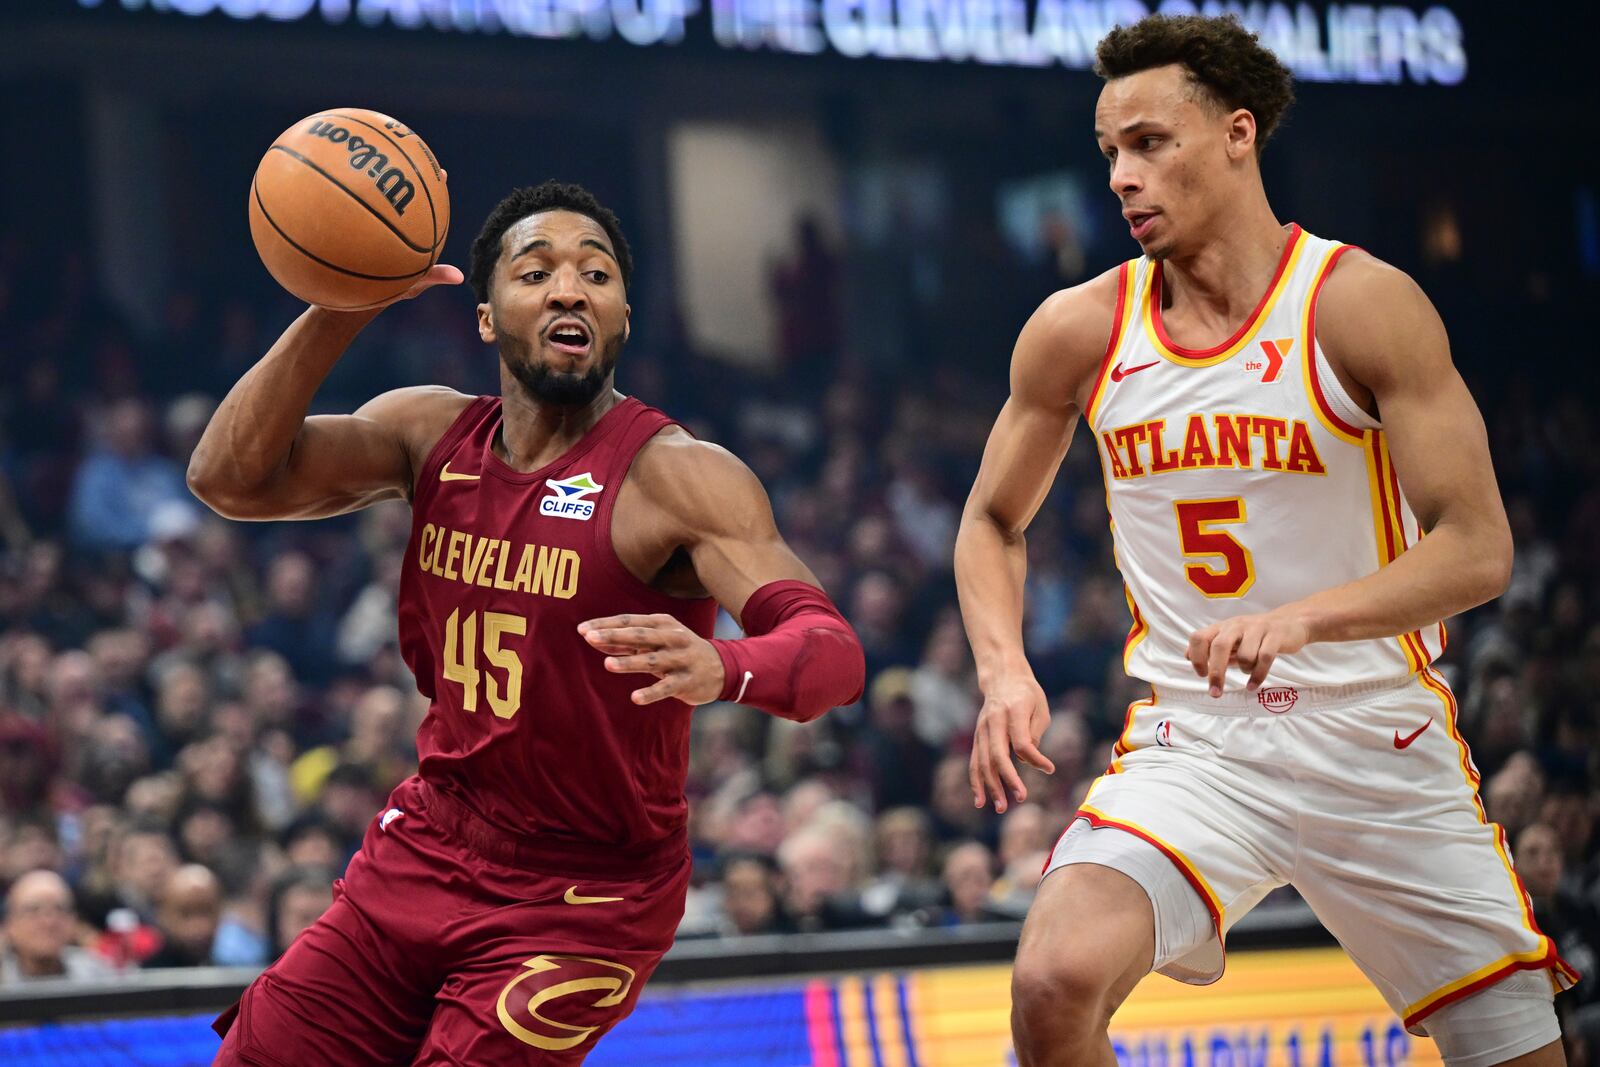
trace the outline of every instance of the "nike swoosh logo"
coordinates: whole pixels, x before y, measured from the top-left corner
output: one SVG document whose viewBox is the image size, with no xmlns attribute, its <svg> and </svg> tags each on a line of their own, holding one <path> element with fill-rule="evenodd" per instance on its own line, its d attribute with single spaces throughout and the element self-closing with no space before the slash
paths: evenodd
<svg viewBox="0 0 1600 1067">
<path fill-rule="evenodd" d="M 477 480 L 482 476 L 475 474 L 467 474 L 450 471 L 448 461 L 441 470 L 439 475 L 440 481 L 473 480 Z"/>
<path fill-rule="evenodd" d="M 1160 361 L 1152 361 L 1152 362 L 1130 368 L 1124 369 L 1120 363 L 1111 371 L 1110 377 L 1113 382 L 1120 382 L 1128 376 L 1156 365 Z"/>
<path fill-rule="evenodd" d="M 576 891 L 578 886 L 574 885 L 566 891 L 563 898 L 565 903 L 572 905 L 583 905 L 613 902 L 619 902 L 625 899 L 621 897 L 589 896 L 581 896 Z"/>
<path fill-rule="evenodd" d="M 1419 728 L 1403 739 L 1401 737 L 1397 729 L 1395 732 L 1394 739 L 1394 748 L 1402 750 L 1408 747 L 1431 725 L 1433 720 L 1430 719 Z"/>
</svg>

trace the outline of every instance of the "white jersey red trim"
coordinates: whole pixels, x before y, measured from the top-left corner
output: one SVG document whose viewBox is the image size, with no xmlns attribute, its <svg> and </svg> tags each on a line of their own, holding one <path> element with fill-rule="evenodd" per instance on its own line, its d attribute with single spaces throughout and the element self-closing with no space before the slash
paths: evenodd
<svg viewBox="0 0 1600 1067">
<path fill-rule="evenodd" d="M 1318 238 L 1291 224 L 1277 271 L 1249 319 L 1225 342 L 1206 350 L 1185 349 L 1170 338 L 1161 319 L 1162 264 L 1145 257 L 1122 265 L 1112 333 L 1085 411 L 1101 456 L 1116 553 L 1133 620 L 1123 656 L 1128 673 L 1157 685 L 1192 688 L 1197 681 L 1184 653 L 1192 632 L 1232 616 L 1262 612 L 1371 573 L 1401 555 L 1422 533 L 1397 481 L 1381 424 L 1350 400 L 1316 342 L 1316 299 L 1323 283 L 1350 246 Z M 1316 644 L 1275 661 L 1267 686 L 1325 686 L 1418 673 L 1443 651 L 1442 624 L 1393 638 Z M 1230 669 L 1226 688 L 1243 688 L 1246 675 Z"/>
</svg>

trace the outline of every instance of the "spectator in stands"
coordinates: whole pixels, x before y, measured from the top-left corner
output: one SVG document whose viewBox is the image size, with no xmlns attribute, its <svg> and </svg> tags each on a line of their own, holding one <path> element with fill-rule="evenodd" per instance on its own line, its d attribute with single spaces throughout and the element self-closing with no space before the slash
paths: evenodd
<svg viewBox="0 0 1600 1067">
<path fill-rule="evenodd" d="M 212 951 L 221 919 L 222 891 L 218 878 L 207 868 L 196 863 L 176 868 L 167 878 L 160 892 L 157 914 L 157 927 L 162 937 L 162 948 L 141 963 L 144 968 L 186 967 L 210 965 L 213 961 Z"/>
<path fill-rule="evenodd" d="M 789 836 L 780 847 L 777 859 L 783 876 L 783 905 L 798 931 L 811 932 L 854 925 L 854 909 L 843 901 L 850 889 L 854 861 L 848 846 L 838 836 L 818 826 L 811 826 Z"/>
<path fill-rule="evenodd" d="M 770 856 L 749 852 L 730 853 L 722 862 L 720 874 L 723 889 L 722 912 L 719 932 L 725 936 L 742 936 L 791 932 L 793 926 L 784 912 L 779 895 L 779 874 L 777 865 Z"/>
<path fill-rule="evenodd" d="M 52 870 L 33 870 L 19 877 L 6 895 L 4 923 L 0 930 L 0 987 L 38 979 L 59 978 L 91 980 L 111 977 L 114 969 L 90 951 L 74 943 L 77 935 L 77 914 L 71 890 L 64 879 Z"/>
<path fill-rule="evenodd" d="M 907 806 L 886 811 L 878 818 L 875 829 L 879 873 L 860 893 L 862 910 L 880 921 L 894 922 L 894 917 L 907 915 L 937 904 L 941 894 L 939 883 L 931 876 L 933 844 L 932 826 L 926 812 L 920 808 Z"/>
<path fill-rule="evenodd" d="M 1519 751 L 1508 758 L 1502 767 L 1484 784 L 1483 797 L 1489 818 L 1504 827 L 1508 840 L 1517 841 L 1523 829 L 1538 819 L 1544 800 L 1544 776 L 1531 752 Z"/>
<path fill-rule="evenodd" d="M 977 841 L 963 841 L 947 850 L 942 866 L 942 880 L 946 897 L 946 906 L 938 915 L 936 924 L 946 926 L 992 921 L 1000 917 L 991 906 L 990 893 L 994 884 L 994 858 L 988 847 Z"/>
<path fill-rule="evenodd" d="M 175 504 L 198 510 L 177 464 L 153 450 L 151 416 L 144 400 L 130 397 L 113 402 L 101 420 L 101 436 L 79 468 L 72 489 L 70 508 L 74 544 L 84 549 L 132 550 L 150 538 L 151 519 L 163 504 Z"/>
<path fill-rule="evenodd" d="M 289 868 L 273 884 L 269 898 L 268 919 L 268 937 L 270 944 L 270 961 L 279 958 L 298 935 L 315 922 L 333 903 L 332 887 L 334 876 L 328 867 L 296 865 Z"/>
<path fill-rule="evenodd" d="M 916 707 L 911 694 L 912 670 L 904 667 L 893 667 L 880 672 L 870 685 L 868 696 L 870 718 L 861 735 L 858 754 L 859 772 L 867 778 L 877 810 L 924 804 L 931 791 L 934 769 L 940 758 L 939 749 L 923 740 L 914 729 Z"/>
<path fill-rule="evenodd" d="M 269 569 L 267 583 L 267 614 L 248 633 L 251 645 L 273 650 L 283 656 L 299 679 L 314 685 L 327 684 L 337 669 L 337 621 L 321 603 L 315 565 L 306 553 L 292 551 L 276 556 Z"/>
</svg>

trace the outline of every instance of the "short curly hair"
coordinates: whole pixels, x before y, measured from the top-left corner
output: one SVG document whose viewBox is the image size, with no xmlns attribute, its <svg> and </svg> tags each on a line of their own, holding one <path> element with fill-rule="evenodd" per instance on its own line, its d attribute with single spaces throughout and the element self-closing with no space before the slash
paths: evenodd
<svg viewBox="0 0 1600 1067">
<path fill-rule="evenodd" d="M 1246 109 L 1255 117 L 1257 128 L 1256 148 L 1258 156 L 1279 126 L 1294 100 L 1293 76 L 1287 67 L 1232 15 L 1215 17 L 1150 15 L 1129 26 L 1114 27 L 1097 46 L 1095 72 L 1106 81 L 1174 63 L 1184 66 L 1192 84 L 1225 110 Z"/>
<path fill-rule="evenodd" d="M 492 275 L 500 257 L 502 240 L 507 230 L 521 219 L 544 211 L 564 210 L 587 216 L 600 226 L 609 237 L 625 289 L 631 280 L 633 265 L 631 251 L 616 214 L 601 204 L 588 190 L 577 184 L 548 180 L 538 185 L 514 189 L 490 213 L 471 248 L 468 279 L 479 302 L 487 302 Z"/>
</svg>

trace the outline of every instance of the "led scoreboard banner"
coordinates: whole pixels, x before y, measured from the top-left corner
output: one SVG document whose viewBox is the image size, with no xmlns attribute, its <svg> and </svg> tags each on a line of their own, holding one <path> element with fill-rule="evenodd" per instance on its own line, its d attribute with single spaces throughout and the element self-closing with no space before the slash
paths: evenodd
<svg viewBox="0 0 1600 1067">
<path fill-rule="evenodd" d="M 1013 1067 L 1009 1034 L 1009 967 L 984 965 L 706 986 L 654 985 L 646 989 L 634 1013 L 605 1038 L 587 1061 L 588 1067 L 803 1067 Z M 1224 978 L 1210 987 L 1189 987 L 1155 975 L 1142 982 L 1112 1022 L 1112 1039 L 1120 1067 L 1418 1067 L 1441 1064 L 1431 1040 L 1411 1037 L 1344 953 L 1336 949 L 1233 952 Z M 208 1015 L 99 1021 L 0 1030 L 0 1062 L 10 1067 L 53 1067 L 66 1063 L 176 1067 L 209 1064 L 217 1046 Z M 559 1004 L 547 1001 L 540 1009 L 554 1016 Z"/>
<path fill-rule="evenodd" d="M 1090 69 L 1095 45 L 1113 25 L 1129 24 L 1150 13 L 1234 13 L 1304 81 L 1458 85 L 1468 72 L 1464 35 L 1458 15 L 1443 5 L 1270 3 L 1209 0 L 887 0 L 59 0 L 89 9 L 112 9 L 194 17 L 217 14 L 238 20 L 262 20 L 512 36 L 557 40 L 621 40 L 636 46 L 671 46 L 707 32 L 715 46 L 726 49 L 1043 68 Z"/>
</svg>

